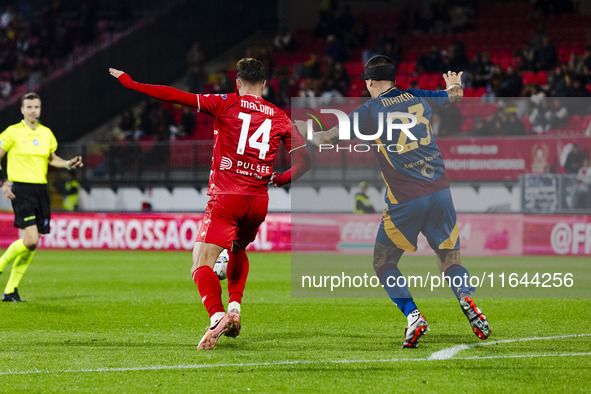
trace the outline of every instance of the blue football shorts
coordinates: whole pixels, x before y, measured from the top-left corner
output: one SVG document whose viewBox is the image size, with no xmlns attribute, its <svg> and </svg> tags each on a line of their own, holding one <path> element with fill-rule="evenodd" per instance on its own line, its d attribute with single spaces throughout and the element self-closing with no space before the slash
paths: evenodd
<svg viewBox="0 0 591 394">
<path fill-rule="evenodd" d="M 420 231 L 424 234 L 431 248 L 436 251 L 443 249 L 459 249 L 460 245 L 457 218 L 449 188 L 445 188 L 436 192 L 399 204 L 389 204 L 383 214 L 376 241 L 387 246 L 395 246 L 409 252 L 415 252 L 417 248 L 417 239 Z"/>
</svg>

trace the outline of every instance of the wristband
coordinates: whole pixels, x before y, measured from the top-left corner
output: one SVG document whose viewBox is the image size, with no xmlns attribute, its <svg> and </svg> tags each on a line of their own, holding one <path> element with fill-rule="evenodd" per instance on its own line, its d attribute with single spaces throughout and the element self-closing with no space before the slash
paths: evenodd
<svg viewBox="0 0 591 394">
<path fill-rule="evenodd" d="M 67 160 L 65 166 L 65 167 L 67 170 L 71 170 L 71 165 L 70 167 L 71 161 L 69 160 Z"/>
<path fill-rule="evenodd" d="M 446 91 L 452 88 L 457 86 L 457 87 L 461 88 L 463 87 L 459 84 L 454 84 L 450 86 L 445 89 Z"/>
</svg>

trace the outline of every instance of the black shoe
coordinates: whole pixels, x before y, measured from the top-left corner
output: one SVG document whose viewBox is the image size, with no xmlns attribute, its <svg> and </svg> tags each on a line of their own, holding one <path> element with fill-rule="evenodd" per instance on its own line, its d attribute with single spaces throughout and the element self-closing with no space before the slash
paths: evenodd
<svg viewBox="0 0 591 394">
<path fill-rule="evenodd" d="M 3 302 L 23 302 L 19 296 L 17 288 L 15 288 L 14 292 L 9 294 L 5 293 L 3 294 L 2 299 Z"/>
</svg>

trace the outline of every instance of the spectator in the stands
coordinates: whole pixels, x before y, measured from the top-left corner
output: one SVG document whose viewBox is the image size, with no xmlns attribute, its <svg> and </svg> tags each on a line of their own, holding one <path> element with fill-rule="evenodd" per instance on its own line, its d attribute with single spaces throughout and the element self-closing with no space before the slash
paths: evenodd
<svg viewBox="0 0 591 394">
<path fill-rule="evenodd" d="M 498 65 L 494 65 L 492 74 L 486 86 L 487 88 L 487 93 L 482 97 L 491 97 L 489 98 L 499 97 L 499 92 L 502 86 L 503 81 L 505 77 L 504 71 L 503 71 L 502 67 Z"/>
<path fill-rule="evenodd" d="M 473 132 L 472 132 L 474 136 L 485 136 L 490 134 L 488 129 L 486 120 L 481 117 L 477 116 L 478 117 L 474 117 Z"/>
<path fill-rule="evenodd" d="M 314 34 L 315 38 L 320 39 L 325 39 L 329 34 L 333 34 L 337 33 L 336 21 L 332 10 L 322 10 L 319 15 L 319 21 L 314 30 Z"/>
<path fill-rule="evenodd" d="M 479 88 L 486 87 L 493 73 L 494 65 L 491 60 L 488 52 L 485 52 L 481 54 L 475 54 L 471 62 L 469 67 L 471 80 L 472 82 L 472 87 Z"/>
<path fill-rule="evenodd" d="M 289 106 L 290 104 L 291 97 L 296 96 L 291 94 L 291 88 L 292 78 L 290 77 L 290 73 L 289 68 L 283 67 L 278 70 L 277 77 L 278 91 L 276 95 L 277 106 L 282 107 Z M 295 75 L 293 78 L 297 85 L 297 78 Z"/>
<path fill-rule="evenodd" d="M 12 5 L 6 5 L 3 11 L 0 15 L 0 29 L 7 29 L 10 24 L 15 17 L 15 14 L 14 9 Z"/>
<path fill-rule="evenodd" d="M 523 82 L 522 78 L 512 66 L 508 66 L 507 71 L 501 80 L 501 84 L 497 92 L 497 96 L 502 97 L 520 97 L 523 86 Z"/>
<path fill-rule="evenodd" d="M 319 96 L 323 99 L 319 101 L 322 103 L 331 103 L 330 99 L 333 98 L 343 97 L 343 94 L 338 90 L 336 82 L 332 79 L 329 79 L 324 82 L 321 95 Z"/>
<path fill-rule="evenodd" d="M 585 81 L 583 76 L 574 74 L 570 80 L 568 85 L 564 93 L 564 96 L 569 97 L 590 97 L 590 92 L 586 88 L 584 84 Z"/>
<path fill-rule="evenodd" d="M 263 89 L 262 94 L 262 98 L 267 101 L 273 104 L 277 105 L 277 97 L 276 92 L 272 85 L 270 83 L 266 83 L 264 88 Z"/>
<path fill-rule="evenodd" d="M 549 70 L 557 66 L 558 62 L 558 57 L 556 49 L 550 42 L 549 36 L 544 36 L 542 39 L 542 43 L 540 47 L 536 49 L 534 56 L 534 65 L 536 70 Z"/>
<path fill-rule="evenodd" d="M 498 137 L 505 136 L 507 132 L 505 125 L 506 118 L 503 112 L 499 111 L 492 114 L 487 118 L 487 130 L 489 135 Z"/>
<path fill-rule="evenodd" d="M 439 134 L 442 138 L 443 137 L 454 135 L 459 133 L 462 122 L 462 116 L 458 109 L 455 105 L 451 105 L 443 108 L 442 110 L 438 111 L 440 119 Z"/>
<path fill-rule="evenodd" d="M 466 54 L 465 46 L 461 42 L 457 41 L 449 46 L 448 54 L 449 60 L 449 67 L 446 71 L 451 69 L 454 70 L 466 70 L 469 66 L 469 60 Z"/>
<path fill-rule="evenodd" d="M 585 79 L 585 83 L 587 83 L 591 68 L 591 48 L 588 46 L 586 46 L 583 55 L 579 56 L 573 51 L 569 60 L 569 69 L 573 71 L 573 73 L 583 76 Z"/>
<path fill-rule="evenodd" d="M 316 93 L 313 89 L 313 81 L 310 79 L 302 79 L 300 83 L 300 88 L 298 96 L 301 97 L 305 97 L 309 98 L 316 97 Z"/>
<path fill-rule="evenodd" d="M 135 119 L 132 113 L 131 109 L 126 109 L 121 115 L 118 125 L 116 126 L 119 132 L 122 133 L 122 137 L 118 139 L 132 139 L 134 135 L 135 127 Z"/>
<path fill-rule="evenodd" d="M 402 62 L 402 55 L 401 51 L 400 44 L 395 35 L 393 31 L 388 31 L 378 36 L 373 45 L 370 49 L 363 52 L 363 61 L 364 63 L 372 57 L 376 55 L 385 55 L 389 57 L 396 62 Z"/>
<path fill-rule="evenodd" d="M 181 136 L 190 136 L 194 133 L 196 126 L 196 115 L 194 109 L 186 106 L 183 106 L 179 127 L 181 131 Z"/>
<path fill-rule="evenodd" d="M 548 99 L 544 99 L 538 105 L 534 107 L 529 117 L 530 122 L 532 126 L 532 131 L 537 134 L 545 134 L 551 129 L 549 101 Z"/>
<path fill-rule="evenodd" d="M 312 51 L 307 61 L 303 65 L 301 72 L 300 77 L 305 78 L 321 78 L 321 71 L 322 65 L 319 60 L 316 52 Z"/>
<path fill-rule="evenodd" d="M 577 172 L 577 176 L 575 181 L 572 204 L 572 208 L 579 209 L 591 208 L 591 163 L 589 158 L 584 158 L 581 166 Z"/>
<path fill-rule="evenodd" d="M 347 56 L 346 49 L 341 42 L 338 36 L 332 34 L 326 37 L 326 47 L 324 56 L 332 58 L 336 62 L 343 61 L 347 61 Z"/>
<path fill-rule="evenodd" d="M 582 152 L 578 143 L 573 143 L 570 151 L 567 156 L 565 161 L 564 168 L 565 172 L 571 174 L 576 174 L 583 165 L 585 159 L 587 159 L 587 155 L 583 151 Z"/>
<path fill-rule="evenodd" d="M 530 121 L 532 125 L 532 131 L 538 134 L 545 134 L 550 130 L 564 127 L 567 121 L 568 111 L 564 102 L 558 99 L 543 99 L 539 105 L 535 107 L 530 115 Z"/>
<path fill-rule="evenodd" d="M 506 135 L 513 136 L 518 136 L 525 135 L 526 131 L 525 127 L 523 123 L 517 114 L 517 107 L 510 107 L 505 109 L 505 113 L 506 115 L 504 125 L 506 131 Z"/>
<path fill-rule="evenodd" d="M 514 52 L 514 56 L 516 60 L 517 67 L 519 71 L 529 71 L 534 69 L 534 65 L 535 49 L 530 42 L 525 42 L 521 48 L 519 48 Z"/>
<path fill-rule="evenodd" d="M 10 75 L 9 73 L 3 73 L 3 74 L 0 78 L 0 97 L 3 98 L 7 97 L 11 94 L 12 90 L 12 86 L 11 82 Z"/>
<path fill-rule="evenodd" d="M 282 28 L 275 36 L 273 40 L 273 46 L 277 51 L 284 52 L 294 52 L 297 48 L 297 44 L 294 36 L 292 32 L 286 28 Z"/>
<path fill-rule="evenodd" d="M 336 20 L 337 34 L 341 37 L 343 42 L 346 47 L 350 47 L 349 43 L 352 32 L 352 27 L 355 26 L 357 19 L 352 12 L 350 5 L 344 5 L 342 11 Z"/>
<path fill-rule="evenodd" d="M 335 62 L 332 75 L 332 80 L 334 81 L 336 89 L 340 92 L 342 96 L 346 96 L 350 85 L 350 77 L 347 72 L 347 71 L 342 62 Z"/>
<path fill-rule="evenodd" d="M 437 44 L 432 44 L 428 53 L 422 55 L 417 59 L 416 66 L 416 72 L 423 72 L 432 73 L 439 72 L 441 68 L 442 60 L 441 52 Z"/>
<path fill-rule="evenodd" d="M 548 95 L 552 97 L 563 97 L 566 93 L 571 76 L 569 69 L 567 64 L 563 64 L 557 67 L 556 67 L 554 71 L 548 73 Z"/>
<path fill-rule="evenodd" d="M 363 48 L 366 44 L 369 35 L 368 28 L 366 24 L 363 20 L 359 19 L 355 23 L 352 28 L 349 36 L 348 37 L 347 46 L 352 49 L 356 49 Z"/>
<path fill-rule="evenodd" d="M 22 54 L 18 56 L 12 75 L 12 79 L 14 83 L 18 85 L 26 83 L 28 79 L 31 72 L 31 66 L 29 60 Z"/>
<path fill-rule="evenodd" d="M 207 76 L 204 69 L 205 57 L 200 47 L 200 43 L 195 40 L 186 56 L 187 74 L 186 81 L 186 85 L 189 92 L 198 93 L 202 93 L 204 89 L 205 83 Z"/>
</svg>

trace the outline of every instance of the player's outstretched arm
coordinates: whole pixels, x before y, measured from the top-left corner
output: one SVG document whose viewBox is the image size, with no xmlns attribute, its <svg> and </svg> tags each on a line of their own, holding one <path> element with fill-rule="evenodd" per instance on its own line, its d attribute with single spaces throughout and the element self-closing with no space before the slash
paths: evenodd
<svg viewBox="0 0 591 394">
<path fill-rule="evenodd" d="M 334 127 L 331 129 L 326 131 L 314 132 L 312 135 L 312 139 L 308 139 L 307 130 L 307 126 L 306 122 L 297 120 L 294 123 L 299 133 L 307 140 L 313 145 L 318 146 L 322 144 L 335 144 L 340 141 L 339 136 L 339 132 L 338 127 Z"/>
<path fill-rule="evenodd" d="M 293 164 L 291 168 L 285 172 L 281 174 L 272 176 L 271 182 L 277 187 L 281 187 L 298 179 L 306 172 L 311 168 L 311 160 L 309 155 L 304 146 L 292 151 L 291 156 L 293 160 Z"/>
<path fill-rule="evenodd" d="M 83 166 L 83 161 L 81 156 L 76 156 L 71 159 L 67 160 L 63 159 L 53 152 L 50 157 L 48 164 L 54 167 L 59 168 L 65 168 L 69 170 L 72 169 L 78 168 Z"/>
<path fill-rule="evenodd" d="M 154 98 L 179 104 L 194 107 L 198 107 L 198 103 L 196 95 L 169 86 L 145 84 L 133 81 L 129 75 L 123 71 L 112 68 L 109 68 L 109 74 L 118 79 L 121 84 L 125 87 L 147 95 Z"/>
<path fill-rule="evenodd" d="M 461 85 L 461 78 L 463 71 L 456 73 L 451 71 L 447 71 L 449 72 L 443 74 L 443 77 L 446 83 L 446 90 L 448 94 L 450 102 L 456 102 L 460 101 L 463 97 L 463 89 Z"/>
</svg>

